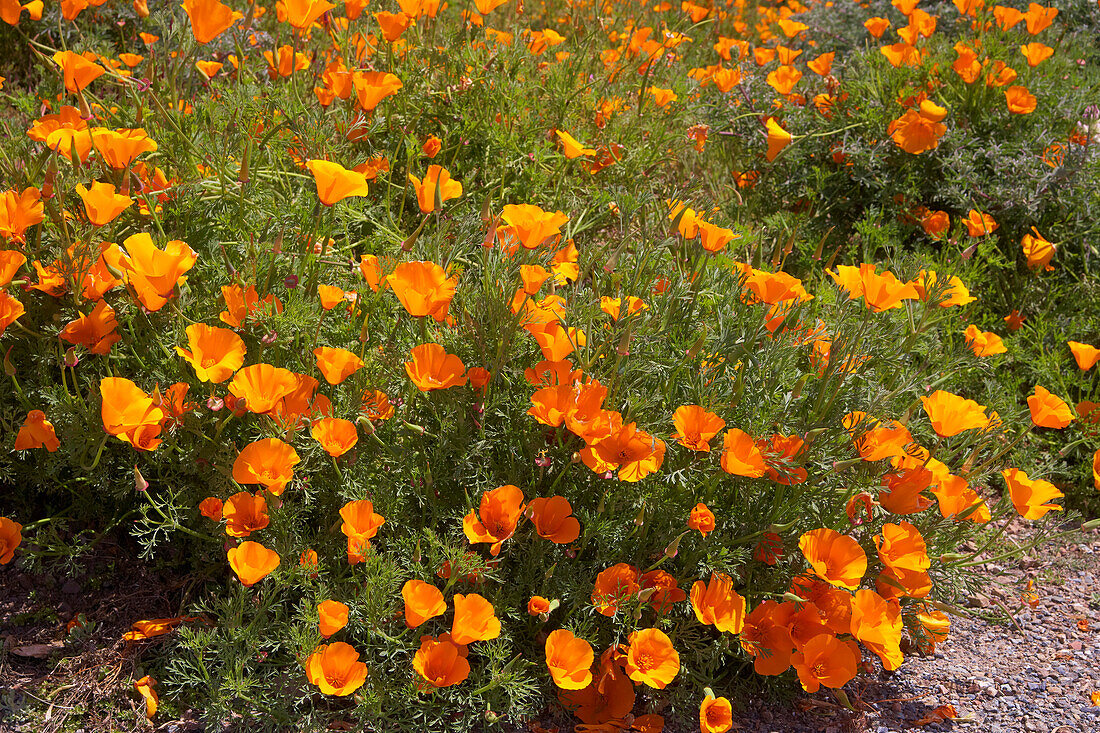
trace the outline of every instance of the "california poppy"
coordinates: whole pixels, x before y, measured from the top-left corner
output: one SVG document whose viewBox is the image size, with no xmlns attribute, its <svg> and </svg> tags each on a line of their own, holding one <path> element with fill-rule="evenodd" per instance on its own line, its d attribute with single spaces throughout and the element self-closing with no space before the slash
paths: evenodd
<svg viewBox="0 0 1100 733">
<path fill-rule="evenodd" d="M 164 414 L 160 408 L 154 406 L 153 399 L 128 379 L 115 377 L 104 377 L 99 384 L 102 400 L 101 415 L 105 431 L 132 445 L 139 450 L 154 450 L 160 443 L 159 435 Z"/>
<path fill-rule="evenodd" d="M 14 249 L 0 251 L 0 287 L 6 287 L 12 280 L 15 274 L 21 266 L 27 262 L 26 257 L 20 252 Z M 3 219 L 3 208 L 0 206 L 0 219 Z"/>
<path fill-rule="evenodd" d="M 1063 507 L 1049 502 L 1055 499 L 1063 497 L 1063 493 L 1053 484 L 1047 481 L 1039 479 L 1029 479 L 1026 473 L 1018 469 L 1011 468 L 1001 471 L 1007 485 L 1014 508 L 1024 519 L 1035 520 L 1042 518 L 1051 510 L 1062 511 Z"/>
<path fill-rule="evenodd" d="M 307 660 L 305 666 L 308 680 L 315 685 L 325 694 L 337 696 L 348 696 L 363 685 L 366 679 L 367 669 L 365 663 L 359 661 L 359 653 L 351 646 L 343 641 L 317 647 Z"/>
<path fill-rule="evenodd" d="M 345 454 L 358 442 L 358 436 L 355 425 L 350 421 L 338 418 L 328 417 L 313 422 L 311 429 L 311 436 L 319 442 L 326 453 L 335 458 Z"/>
<path fill-rule="evenodd" d="M 50 452 L 56 452 L 60 446 L 60 442 L 56 435 L 53 424 L 47 420 L 44 412 L 40 410 L 30 410 L 17 434 L 14 446 L 14 450 L 25 450 L 44 447 Z"/>
<path fill-rule="evenodd" d="M 440 166 L 434 164 L 429 166 L 423 180 L 409 173 L 408 179 L 413 184 L 420 210 L 424 213 L 429 213 L 435 210 L 447 201 L 461 196 L 463 192 L 462 185 L 459 181 L 451 179 L 448 171 Z"/>
<path fill-rule="evenodd" d="M 699 716 L 701 733 L 726 733 L 733 729 L 732 706 L 729 700 L 724 697 L 715 698 L 712 694 L 707 694 L 700 705 Z"/>
<path fill-rule="evenodd" d="M 52 59 L 62 69 L 64 85 L 67 90 L 74 93 L 78 93 L 85 88 L 93 81 L 106 73 L 105 69 L 95 62 L 96 55 L 88 51 L 82 54 L 67 50 L 53 53 Z"/>
<path fill-rule="evenodd" d="M 695 451 L 710 451 L 709 441 L 725 427 L 725 421 L 717 415 L 709 412 L 697 405 L 680 406 L 673 415 L 673 422 L 677 432 L 672 437 L 685 447 Z"/>
<path fill-rule="evenodd" d="M 230 565 L 243 585 L 250 587 L 261 580 L 277 568 L 280 563 L 280 556 L 274 551 L 269 549 L 258 543 L 251 541 L 244 541 L 239 545 L 228 550 L 227 555 Z"/>
<path fill-rule="evenodd" d="M 1007 107 L 1010 112 L 1016 114 L 1029 114 L 1035 111 L 1037 107 L 1037 98 L 1033 95 L 1023 86 L 1010 86 L 1004 91 Z"/>
<path fill-rule="evenodd" d="M 261 306 L 271 306 L 270 311 L 280 312 L 284 309 L 282 303 L 270 293 L 261 300 L 253 284 L 244 289 L 240 285 L 234 284 L 229 286 L 222 286 L 222 293 L 226 305 L 226 310 L 219 314 L 219 319 L 233 328 L 239 329 L 248 319 L 261 310 Z"/>
<path fill-rule="evenodd" d="M 774 161 L 781 151 L 791 143 L 793 139 L 792 135 L 780 126 L 778 122 L 772 117 L 768 117 L 766 122 L 768 147 L 766 157 L 769 162 Z"/>
<path fill-rule="evenodd" d="M 743 628 L 746 609 L 745 599 L 734 590 L 732 579 L 726 575 L 712 572 L 710 582 L 697 581 L 693 584 L 690 595 L 691 603 L 696 617 L 701 623 L 713 626 L 720 632 L 739 634 Z"/>
<path fill-rule="evenodd" d="M 679 587 L 679 583 L 674 576 L 658 568 L 642 574 L 641 579 L 642 594 L 638 597 L 648 596 L 650 606 L 659 614 L 664 614 L 671 610 L 673 605 L 687 599 L 687 594 Z"/>
<path fill-rule="evenodd" d="M 233 10 L 218 0 L 184 0 L 182 6 L 190 19 L 193 36 L 199 44 L 206 44 L 224 32 L 237 20 L 243 17 L 242 13 Z"/>
<path fill-rule="evenodd" d="M 859 656 L 850 645 L 831 634 L 819 634 L 811 639 L 791 656 L 791 662 L 797 673 L 801 684 L 804 690 L 811 693 L 817 692 L 822 685 L 835 689 L 841 688 L 856 676 Z"/>
<path fill-rule="evenodd" d="M 975 324 L 969 324 L 965 330 L 964 337 L 976 357 L 982 357 L 1005 353 L 1007 350 L 1001 338 L 996 333 L 981 331 Z"/>
<path fill-rule="evenodd" d="M 457 644 L 469 644 L 474 642 L 494 639 L 500 635 L 501 625 L 490 602 L 480 595 L 471 593 L 467 595 L 457 594 L 453 597 L 454 609 L 454 617 L 451 633 L 452 640 Z"/>
<path fill-rule="evenodd" d="M 17 320 L 25 313 L 25 309 L 21 302 L 16 298 L 8 294 L 6 290 L 0 290 L 0 335 L 2 335 L 8 327 Z"/>
<path fill-rule="evenodd" d="M 123 211 L 134 203 L 128 195 L 114 193 L 116 190 L 113 184 L 96 182 L 92 184 L 91 188 L 86 188 L 81 184 L 76 185 L 76 191 L 82 200 L 90 223 L 99 226 L 104 226 L 114 220 Z"/>
<path fill-rule="evenodd" d="M 827 528 L 822 528 L 804 533 L 800 538 L 799 547 L 814 573 L 824 580 L 838 587 L 854 590 L 858 587 L 867 569 L 867 560 L 865 552 L 853 538 Z"/>
<path fill-rule="evenodd" d="M 364 362 L 354 353 L 345 349 L 328 347 L 318 347 L 313 350 L 317 363 L 318 368 L 329 384 L 340 384 L 357 371 L 364 366 Z"/>
<path fill-rule="evenodd" d="M 1032 421 L 1038 427 L 1061 429 L 1066 427 L 1075 419 L 1069 407 L 1063 400 L 1050 392 L 1040 385 L 1036 385 L 1034 394 L 1028 397 L 1027 401 Z"/>
<path fill-rule="evenodd" d="M 449 306 L 455 294 L 458 276 L 448 278 L 443 268 L 433 262 L 426 261 L 400 263 L 386 279 L 401 303 L 409 314 L 415 317 L 430 316 L 439 323 L 446 320 Z"/>
<path fill-rule="evenodd" d="M 231 330 L 209 326 L 201 323 L 196 323 L 187 327 L 186 332 L 188 340 L 189 351 L 177 346 L 175 351 L 194 367 L 198 380 L 219 383 L 226 381 L 243 365 L 246 348 L 242 339 Z"/>
<path fill-rule="evenodd" d="M 404 614 L 406 625 L 410 628 L 417 628 L 428 620 L 441 615 L 445 612 L 447 607 L 442 593 L 433 585 L 417 579 L 411 579 L 402 586 L 402 595 L 404 602 Z"/>
<path fill-rule="evenodd" d="M 591 684 L 593 677 L 591 669 L 594 659 L 594 653 L 590 644 L 582 638 L 578 638 L 570 630 L 558 629 L 547 635 L 545 646 L 546 664 L 554 682 L 559 688 L 569 690 L 580 690 Z"/>
<path fill-rule="evenodd" d="M 337 163 L 324 160 L 310 160 L 305 164 L 314 177 L 319 198 L 324 205 L 331 206 L 344 199 L 353 196 L 366 196 L 369 192 L 367 181 L 363 174 L 345 168 Z"/>
<path fill-rule="evenodd" d="M 350 610 L 347 605 L 335 600 L 329 599 L 318 604 L 319 630 L 322 636 L 327 639 L 347 625 Z"/>
<path fill-rule="evenodd" d="M 494 556 L 499 554 L 502 544 L 513 535 L 524 508 L 524 498 L 521 490 L 513 485 L 505 485 L 483 493 L 477 515 L 472 510 L 463 518 L 463 532 L 471 543 L 491 543 L 490 553 Z"/>
<path fill-rule="evenodd" d="M 349 563 L 354 565 L 365 560 L 365 551 L 370 545 L 370 540 L 376 536 L 379 528 L 385 523 L 384 517 L 374 511 L 373 503 L 369 500 L 350 501 L 341 508 L 340 515 L 343 520 L 340 528 L 342 533 L 347 537 L 347 551 Z"/>
<path fill-rule="evenodd" d="M 459 357 L 447 353 L 441 345 L 434 343 L 428 343 L 414 347 L 411 352 L 412 360 L 404 363 L 406 372 L 412 382 L 422 391 L 428 391 L 460 386 L 466 384 L 465 366 Z"/>
<path fill-rule="evenodd" d="M 421 644 L 414 656 L 413 667 L 419 677 L 427 684 L 436 688 L 452 686 L 465 681 L 469 675 L 470 666 L 467 660 L 465 647 L 458 645 L 446 634 L 437 638 L 426 636 L 421 638 Z"/>
<path fill-rule="evenodd" d="M 703 537 L 705 537 L 716 528 L 715 514 L 703 503 L 698 503 L 690 512 L 687 526 L 691 529 L 698 530 Z"/>
<path fill-rule="evenodd" d="M 6 517 L 0 516 L 0 565 L 7 564 L 11 562 L 14 557 L 15 549 L 21 544 L 22 536 L 21 534 L 23 526 L 19 523 Z"/>
<path fill-rule="evenodd" d="M 676 676 L 680 669 L 680 662 L 678 653 L 673 646 L 670 638 L 663 632 L 655 628 L 650 628 L 630 634 L 629 645 L 626 656 L 625 671 L 631 680 L 658 689 L 664 689 Z"/>
<path fill-rule="evenodd" d="M 968 217 L 965 221 L 969 236 L 974 237 L 984 236 L 990 234 L 1000 226 L 991 215 L 972 209 L 968 212 Z"/>
<path fill-rule="evenodd" d="M 633 566 L 625 563 L 619 563 L 597 574 L 591 599 L 598 612 L 609 617 L 614 616 L 622 603 L 640 591 L 640 571 Z"/>
<path fill-rule="evenodd" d="M 238 455 L 234 462 L 232 474 L 235 481 L 242 484 L 261 484 L 277 496 L 282 494 L 287 484 L 293 477 L 293 467 L 301 460 L 292 446 L 277 438 L 268 438 L 255 441 L 246 446 Z"/>
<path fill-rule="evenodd" d="M 151 720 L 154 716 L 158 708 L 159 698 L 155 690 L 156 680 L 149 675 L 145 675 L 138 680 L 134 682 L 134 688 L 144 699 L 146 706 L 146 712 L 147 718 Z"/>
<path fill-rule="evenodd" d="M 567 159 L 573 159 L 584 156 L 594 155 L 597 150 L 585 147 L 568 133 L 562 130 L 554 130 L 555 133 L 562 145 L 563 153 Z"/>
<path fill-rule="evenodd" d="M 1056 251 L 1056 246 L 1043 237 L 1033 226 L 1030 233 L 1024 235 L 1021 240 L 1022 249 L 1029 269 L 1036 270 L 1041 268 L 1047 271 L 1055 269 L 1050 263 Z"/>
<path fill-rule="evenodd" d="M 940 478 L 938 484 L 930 489 L 937 499 L 939 511 L 943 517 L 963 519 L 977 523 L 985 523 L 991 519 L 991 514 L 982 497 L 970 487 L 965 479 L 959 476 L 949 475 Z"/>
<path fill-rule="evenodd" d="M 335 5 L 324 0 L 283 0 L 281 7 L 287 22 L 298 30 L 305 30 L 315 23 L 321 15 L 336 7 Z"/>
<path fill-rule="evenodd" d="M 538 535 L 557 544 L 568 544 L 576 540 L 580 533 L 580 523 L 572 514 L 572 508 L 568 500 L 560 496 L 534 498 L 529 504 L 527 510 Z"/>
<path fill-rule="evenodd" d="M 207 497 L 200 502 L 198 506 L 199 513 L 215 522 L 220 522 L 222 518 L 222 514 L 224 506 L 222 500 L 216 497 Z"/>
<path fill-rule="evenodd" d="M 1067 343 L 1078 366 L 1082 371 L 1087 371 L 1096 365 L 1100 360 L 1100 349 L 1080 342 L 1070 341 Z"/>
<path fill-rule="evenodd" d="M 938 390 L 928 397 L 919 397 L 936 433 L 942 437 L 951 437 L 967 430 L 988 427 L 990 420 L 985 413 L 985 407 L 973 401 L 942 390 Z"/>
<path fill-rule="evenodd" d="M 147 310 L 156 311 L 163 307 L 185 275 L 196 263 L 197 255 L 184 241 L 172 240 L 166 242 L 163 250 L 157 248 L 149 234 L 139 233 L 129 237 L 123 242 L 124 252 L 116 246 L 109 247 L 103 254 L 108 264 L 125 273 L 127 282 L 133 289 L 138 299 Z"/>
<path fill-rule="evenodd" d="M 900 649 L 902 630 L 902 622 L 900 609 L 896 600 L 887 600 L 872 590 L 864 589 L 856 592 L 852 607 L 852 634 L 868 649 L 879 656 L 884 668 L 891 671 L 897 669 L 903 661 L 903 655 Z"/>
<path fill-rule="evenodd" d="M 245 490 L 229 497 L 222 506 L 221 513 L 226 522 L 225 532 L 232 537 L 248 537 L 252 532 L 268 527 L 270 520 L 267 508 L 267 503 L 262 494 L 253 495 Z"/>
<path fill-rule="evenodd" d="M 248 410 L 257 414 L 263 414 L 272 411 L 280 400 L 289 394 L 299 385 L 293 373 L 288 370 L 267 364 L 255 364 L 238 370 L 229 385 L 229 392 L 239 399 L 243 399 Z"/>
<path fill-rule="evenodd" d="M 500 232 L 506 247 L 515 247 L 520 244 L 526 249 L 534 249 L 545 243 L 551 242 L 561 235 L 561 226 L 568 222 L 570 217 L 559 211 L 546 211 L 537 205 L 529 204 L 508 204 L 503 207 L 501 218 L 504 224 Z"/>
<path fill-rule="evenodd" d="M 881 534 L 874 537 L 879 559 L 885 568 L 891 572 L 895 580 L 906 589 L 907 594 L 914 597 L 922 597 L 931 587 L 927 572 L 930 565 L 926 542 L 918 529 L 907 521 L 898 524 L 884 523 Z M 918 589 L 927 589 L 918 593 Z"/>
<path fill-rule="evenodd" d="M 403 85 L 399 78 L 394 74 L 380 71 L 355 71 L 352 77 L 358 104 L 361 109 L 368 112 L 374 109 L 381 101 L 397 93 Z"/>
<path fill-rule="evenodd" d="M 917 110 L 910 109 L 899 118 L 890 123 L 887 131 L 899 147 L 908 153 L 917 154 L 936 148 L 948 128 L 941 122 L 947 116 L 947 110 L 928 100 L 924 100 Z"/>
<path fill-rule="evenodd" d="M 130 166 L 139 155 L 148 152 L 155 152 L 158 148 L 157 143 L 148 136 L 143 128 L 112 130 L 108 128 L 94 128 L 89 131 L 93 138 L 93 143 L 101 159 L 110 167 L 115 170 L 122 170 Z"/>
<path fill-rule="evenodd" d="M 634 422 L 622 426 L 595 444 L 581 451 L 581 457 L 588 466 L 601 473 L 610 470 L 617 470 L 619 480 L 630 482 L 637 482 L 659 469 L 663 463 L 666 447 L 663 441 L 637 428 Z"/>
</svg>

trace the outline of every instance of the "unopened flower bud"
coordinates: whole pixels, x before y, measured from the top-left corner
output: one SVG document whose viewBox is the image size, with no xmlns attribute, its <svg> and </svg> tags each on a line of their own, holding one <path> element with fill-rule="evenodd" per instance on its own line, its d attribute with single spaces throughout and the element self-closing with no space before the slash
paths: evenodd
<svg viewBox="0 0 1100 733">
<path fill-rule="evenodd" d="M 137 466 L 135 465 L 134 469 L 135 479 L 135 489 L 139 492 L 143 492 L 147 490 L 149 486 L 149 484 L 144 478 Z"/>
</svg>

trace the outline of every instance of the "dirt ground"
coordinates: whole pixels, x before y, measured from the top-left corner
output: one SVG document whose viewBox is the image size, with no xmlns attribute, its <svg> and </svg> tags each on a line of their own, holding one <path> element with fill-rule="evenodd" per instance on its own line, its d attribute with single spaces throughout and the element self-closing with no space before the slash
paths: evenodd
<svg viewBox="0 0 1100 733">
<path fill-rule="evenodd" d="M 803 697 L 784 707 L 762 700 L 748 700 L 735 715 L 735 730 L 744 733 L 898 733 L 902 730 L 1064 733 L 1100 732 L 1100 707 L 1092 703 L 1091 694 L 1100 691 L 1100 531 L 1059 543 L 1013 565 L 992 568 L 984 593 L 969 599 L 970 616 L 954 617 L 949 638 L 929 657 L 909 655 L 901 670 L 855 681 L 845 690 L 855 712 L 848 710 L 829 692 Z M 104 543 L 74 577 L 22 572 L 13 563 L 0 568 L 0 733 L 96 733 L 155 730 L 164 733 L 196 733 L 203 728 L 192 719 L 145 721 L 143 702 L 132 688 L 155 641 L 128 643 L 121 639 L 135 619 L 182 615 L 188 579 L 157 577 L 116 544 Z M 668 733 L 698 730 L 697 721 L 666 721 Z M 1030 578 L 1035 595 L 1025 602 L 1020 593 Z"/>
</svg>

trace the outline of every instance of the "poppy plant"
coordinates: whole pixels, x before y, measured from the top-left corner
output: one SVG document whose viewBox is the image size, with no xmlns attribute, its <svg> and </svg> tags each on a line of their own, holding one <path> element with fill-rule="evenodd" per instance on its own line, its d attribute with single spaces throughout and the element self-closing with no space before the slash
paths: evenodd
<svg viewBox="0 0 1100 733">
<path fill-rule="evenodd" d="M 700 705 L 699 716 L 701 733 L 726 733 L 733 729 L 732 705 L 728 698 L 722 697 L 715 698 L 709 691 Z"/>
<path fill-rule="evenodd" d="M 307 660 L 305 666 L 308 680 L 325 694 L 344 697 L 350 695 L 365 683 L 367 672 L 366 664 L 359 660 L 359 654 L 352 646 L 344 642 L 336 642 L 317 647 Z"/>
<path fill-rule="evenodd" d="M 463 518 L 463 531 L 470 543 L 491 543 L 490 554 L 494 556 L 499 554 L 503 543 L 514 534 L 524 508 L 524 499 L 521 489 L 512 485 L 505 485 L 483 493 L 477 514 L 472 510 Z"/>
<path fill-rule="evenodd" d="M 246 349 L 244 342 L 238 335 L 231 330 L 195 323 L 186 328 L 189 350 L 177 346 L 175 351 L 195 369 L 197 379 L 214 383 L 220 383 L 227 380 L 243 365 Z"/>
<path fill-rule="evenodd" d="M 101 416 L 105 431 L 132 445 L 139 450 L 154 450 L 160 443 L 159 436 L 164 413 L 160 408 L 154 406 L 153 399 L 128 379 L 117 377 L 106 377 L 100 381 L 100 391 L 102 399 Z"/>
<path fill-rule="evenodd" d="M 849 644 L 830 634 L 819 634 L 811 639 L 791 656 L 791 662 L 805 691 L 812 693 L 816 692 L 823 686 L 835 689 L 841 688 L 855 677 L 860 657 Z"/>
<path fill-rule="evenodd" d="M 969 324 L 966 329 L 964 335 L 967 343 L 977 358 L 1006 353 L 1007 349 L 999 336 L 994 333 L 981 331 L 975 324 Z"/>
<path fill-rule="evenodd" d="M 529 204 L 508 204 L 503 207 L 501 219 L 504 225 L 501 230 L 502 240 L 508 246 L 522 245 L 525 249 L 533 249 L 561 235 L 561 227 L 569 221 L 570 217 L 559 211 L 546 211 L 537 205 Z"/>
<path fill-rule="evenodd" d="M 466 649 L 453 641 L 446 634 L 436 638 L 426 636 L 421 638 L 421 644 L 414 656 L 413 667 L 419 678 L 431 687 L 440 688 L 459 684 L 468 678 L 470 671 L 470 665 L 466 658 Z"/>
<path fill-rule="evenodd" d="M 466 385 L 465 366 L 459 357 L 447 353 L 441 345 L 434 343 L 428 343 L 414 347 L 411 352 L 412 360 L 404 363 L 406 372 L 411 381 L 422 391 L 429 391 Z"/>
<path fill-rule="evenodd" d="M 146 705 L 146 712 L 147 718 L 151 720 L 154 716 L 158 708 L 159 698 L 155 690 L 156 680 L 148 675 L 146 675 L 134 682 L 134 688 L 142 697 Z"/>
<path fill-rule="evenodd" d="M 232 473 L 234 481 L 243 484 L 260 484 L 277 496 L 282 494 L 286 486 L 293 477 L 293 467 L 300 462 L 300 458 L 292 446 L 277 438 L 268 438 L 255 441 L 241 450 L 234 462 Z"/>
<path fill-rule="evenodd" d="M 1068 345 L 1075 360 L 1080 370 L 1087 371 L 1096 365 L 1100 360 L 1100 349 L 1087 344 L 1073 341 L 1067 341 Z"/>
<path fill-rule="evenodd" d="M 95 54 L 88 52 L 82 54 L 69 50 L 53 53 L 52 59 L 60 68 L 63 74 L 63 80 L 66 90 L 75 93 L 79 93 L 93 81 L 106 73 L 105 69 L 95 62 L 96 58 Z"/>
<path fill-rule="evenodd" d="M 367 180 L 363 174 L 355 171 L 346 169 L 338 163 L 322 160 L 309 160 L 306 165 L 316 182 L 318 197 L 325 206 L 332 206 L 338 202 L 352 196 L 367 196 L 369 192 Z"/>
<path fill-rule="evenodd" d="M 1038 427 L 1061 429 L 1066 427 L 1075 419 L 1067 403 L 1041 386 L 1036 385 L 1034 394 L 1027 398 L 1032 423 Z"/>
<path fill-rule="evenodd" d="M 197 255 L 184 241 L 172 240 L 166 242 L 164 249 L 158 249 L 149 234 L 139 233 L 129 237 L 123 242 L 124 252 L 115 245 L 104 251 L 104 258 L 110 266 L 125 273 L 127 283 L 134 291 L 140 303 L 149 311 L 157 311 L 165 305 L 177 286 L 184 281 L 185 274 L 190 271 L 197 261 Z"/>
<path fill-rule="evenodd" d="M 689 405 L 678 407 L 673 416 L 673 422 L 677 432 L 671 436 L 683 446 L 691 450 L 709 452 L 710 448 L 709 441 L 719 433 L 725 426 L 725 420 L 697 405 Z"/>
<path fill-rule="evenodd" d="M 355 71 L 352 77 L 358 106 L 366 112 L 370 112 L 385 99 L 396 94 L 403 86 L 401 80 L 395 75 L 391 73 L 378 71 Z"/>
<path fill-rule="evenodd" d="M 581 690 L 591 684 L 593 677 L 591 669 L 594 659 L 594 653 L 590 644 L 582 638 L 578 638 L 570 630 L 558 629 L 548 634 L 545 644 L 545 654 L 547 667 L 556 686 L 566 690 Z"/>
<path fill-rule="evenodd" d="M 384 517 L 374 511 L 373 503 L 369 500 L 360 500 L 347 503 L 340 509 L 340 515 L 343 520 L 340 530 L 347 538 L 347 551 L 349 564 L 357 564 L 365 559 L 365 550 L 370 547 L 370 540 L 376 536 L 379 528 L 385 523 Z"/>
<path fill-rule="evenodd" d="M 76 191 L 83 202 L 89 222 L 97 226 L 104 226 L 119 216 L 122 212 L 133 204 L 131 197 L 123 194 L 116 194 L 114 185 L 107 183 L 97 183 L 86 189 L 81 183 L 76 186 Z"/>
<path fill-rule="evenodd" d="M 893 671 L 903 663 L 903 655 L 900 649 L 902 633 L 902 622 L 900 608 L 896 600 L 887 600 L 874 591 L 867 589 L 856 591 L 852 606 L 852 633 L 864 646 L 879 657 L 885 669 Z"/>
<path fill-rule="evenodd" d="M 200 44 L 205 45 L 223 33 L 239 19 L 243 17 L 242 13 L 234 11 L 219 0 L 184 0 L 182 6 L 189 17 L 194 38 Z"/>
<path fill-rule="evenodd" d="M 340 384 L 357 371 L 364 366 L 364 362 L 354 353 L 345 349 L 328 347 L 318 347 L 312 351 L 316 358 L 318 368 L 328 383 L 333 385 Z"/>
<path fill-rule="evenodd" d="M 311 429 L 311 434 L 321 445 L 325 452 L 334 458 L 342 456 L 354 447 L 358 440 L 358 436 L 354 422 L 339 418 L 327 417 L 313 422 Z"/>
<path fill-rule="evenodd" d="M 687 526 L 691 529 L 697 530 L 704 538 L 716 528 L 716 518 L 712 511 L 703 503 L 699 503 L 690 511 Z"/>
<path fill-rule="evenodd" d="M 329 598 L 318 605 L 319 630 L 322 636 L 327 639 L 346 626 L 348 622 L 350 609 L 347 605 Z"/>
<path fill-rule="evenodd" d="M 250 587 L 264 578 L 277 568 L 280 563 L 280 556 L 274 551 L 269 549 L 258 543 L 251 541 L 244 541 L 239 545 L 228 550 L 227 557 L 230 565 L 240 581 L 245 587 Z"/>
<path fill-rule="evenodd" d="M 404 602 L 404 616 L 406 624 L 409 628 L 416 628 L 430 619 L 441 615 L 446 612 L 447 606 L 442 593 L 432 584 L 416 579 L 411 579 L 402 586 L 402 595 Z"/>
<path fill-rule="evenodd" d="M 288 370 L 267 364 L 255 364 L 238 370 L 229 385 L 229 392 L 234 396 L 244 401 L 244 406 L 253 413 L 262 414 L 270 412 L 276 407 L 277 403 L 296 389 L 298 381 L 293 373 Z"/>
<path fill-rule="evenodd" d="M 919 398 L 936 434 L 942 437 L 952 437 L 967 430 L 986 428 L 991 420 L 985 413 L 985 407 L 973 401 L 943 390 L 938 390 L 929 396 Z"/>
<path fill-rule="evenodd" d="M 615 615 L 619 609 L 620 605 L 640 591 L 640 582 L 641 572 L 635 567 L 625 563 L 619 563 L 598 574 L 595 581 L 591 599 L 598 612 L 606 616 L 611 617 Z"/>
</svg>

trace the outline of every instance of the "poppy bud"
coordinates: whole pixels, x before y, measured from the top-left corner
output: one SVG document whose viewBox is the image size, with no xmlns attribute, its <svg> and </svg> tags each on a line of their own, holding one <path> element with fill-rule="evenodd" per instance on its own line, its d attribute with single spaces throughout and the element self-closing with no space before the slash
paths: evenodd
<svg viewBox="0 0 1100 733">
<path fill-rule="evenodd" d="M 5 354 L 3 363 L 4 373 L 10 377 L 14 377 L 16 373 L 16 369 L 10 360 L 10 353 L 13 347 L 12 345 Z"/>
<path fill-rule="evenodd" d="M 224 405 L 223 400 L 215 396 L 211 396 L 207 401 L 207 407 L 213 412 L 217 412 L 221 410 Z"/>
<path fill-rule="evenodd" d="M 270 345 L 274 343 L 277 339 L 278 335 L 276 331 L 272 331 L 261 338 L 262 343 L 266 345 Z"/>
<path fill-rule="evenodd" d="M 645 505 L 643 504 L 634 520 L 634 524 L 638 526 L 643 526 L 645 519 Z"/>
<path fill-rule="evenodd" d="M 135 489 L 139 492 L 143 492 L 147 490 L 149 486 L 149 484 L 144 478 L 136 465 L 134 468 L 135 478 Z"/>
<path fill-rule="evenodd" d="M 675 558 L 678 553 L 679 544 L 682 537 L 688 532 L 684 532 L 679 535 L 664 549 L 664 556 L 670 559 Z"/>
<path fill-rule="evenodd" d="M 807 599 L 802 598 L 796 594 L 788 592 L 783 595 L 783 601 L 790 602 L 798 604 L 805 604 L 809 602 Z"/>
<path fill-rule="evenodd" d="M 135 13 L 142 19 L 148 18 L 150 13 L 147 4 L 147 0 L 133 0 L 133 8 Z"/>
<path fill-rule="evenodd" d="M 1089 521 L 1082 524 L 1081 529 L 1084 532 L 1092 531 L 1100 527 L 1100 517 Z"/>
</svg>

